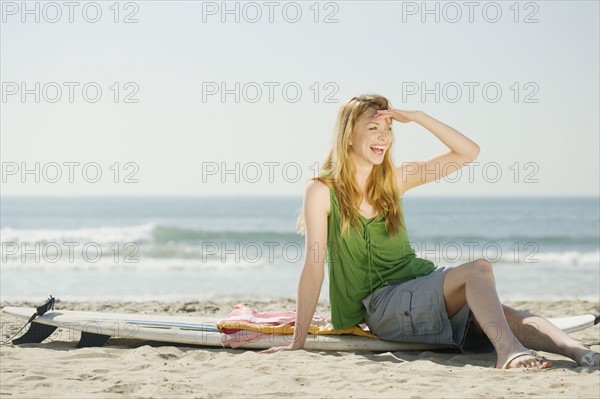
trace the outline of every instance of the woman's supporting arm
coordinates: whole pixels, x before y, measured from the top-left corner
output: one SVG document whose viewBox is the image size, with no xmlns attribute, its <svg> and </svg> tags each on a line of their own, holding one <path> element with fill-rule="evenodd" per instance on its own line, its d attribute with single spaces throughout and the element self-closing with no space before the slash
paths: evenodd
<svg viewBox="0 0 600 399">
<path fill-rule="evenodd" d="M 324 278 L 324 263 L 326 255 L 327 235 L 327 216 L 330 207 L 329 188 L 321 182 L 311 181 L 306 188 L 304 196 L 303 209 L 305 225 L 305 252 L 304 263 L 300 275 L 298 283 L 296 318 L 295 329 L 291 344 L 279 347 L 273 347 L 259 353 L 272 353 L 283 350 L 293 350 L 303 348 L 308 334 L 309 327 L 315 312 Z"/>
<path fill-rule="evenodd" d="M 308 334 L 308 330 L 316 309 L 322 284 L 324 279 L 324 272 L 323 268 L 311 261 L 307 262 L 305 260 L 300 276 L 298 284 L 296 319 L 294 334 L 291 345 L 292 349 L 301 349 L 304 345 Z"/>
</svg>

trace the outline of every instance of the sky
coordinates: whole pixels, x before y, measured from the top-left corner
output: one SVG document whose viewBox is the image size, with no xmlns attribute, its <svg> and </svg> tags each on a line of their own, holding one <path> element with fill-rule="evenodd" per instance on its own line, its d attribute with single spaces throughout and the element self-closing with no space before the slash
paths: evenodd
<svg viewBox="0 0 600 399">
<path fill-rule="evenodd" d="M 314 176 L 330 149 L 337 110 L 345 100 L 363 93 L 378 93 L 388 98 L 396 109 L 420 110 L 460 131 L 481 146 L 480 156 L 473 164 L 439 181 L 414 188 L 405 195 L 436 196 L 599 196 L 599 153 L 599 2 L 591 1 L 477 2 L 472 9 L 463 2 L 349 1 L 309 2 L 210 2 L 188 1 L 76 2 L 71 7 L 62 2 L 2 1 L 0 33 L 0 139 L 2 171 L 2 196 L 223 196 L 301 196 L 307 179 Z M 448 150 L 432 133 L 416 123 L 395 123 L 393 157 L 396 163 L 426 158 Z"/>
</svg>

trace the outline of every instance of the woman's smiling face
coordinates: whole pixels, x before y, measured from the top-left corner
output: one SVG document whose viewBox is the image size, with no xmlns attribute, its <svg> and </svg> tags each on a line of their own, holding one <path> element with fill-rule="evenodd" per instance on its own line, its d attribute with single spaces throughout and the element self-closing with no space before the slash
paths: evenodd
<svg viewBox="0 0 600 399">
<path fill-rule="evenodd" d="M 391 117 L 386 118 L 380 117 L 373 119 L 377 113 L 375 109 L 370 108 L 357 119 L 351 139 L 350 154 L 357 160 L 362 163 L 378 164 L 382 163 L 386 152 L 389 148 L 392 142 L 392 134 L 391 127 L 392 121 Z"/>
</svg>

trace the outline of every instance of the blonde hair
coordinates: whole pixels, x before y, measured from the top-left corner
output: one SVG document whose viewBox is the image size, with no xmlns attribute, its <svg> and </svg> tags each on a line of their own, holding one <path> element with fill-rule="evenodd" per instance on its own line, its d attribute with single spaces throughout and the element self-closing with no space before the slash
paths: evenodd
<svg viewBox="0 0 600 399">
<path fill-rule="evenodd" d="M 362 198 L 355 176 L 355 166 L 349 154 L 349 143 L 358 118 L 369 109 L 377 110 L 390 108 L 390 102 L 384 97 L 374 94 L 365 94 L 346 101 L 339 110 L 334 130 L 333 145 L 317 176 L 308 180 L 318 181 L 334 189 L 338 198 L 341 223 L 342 234 L 346 233 L 351 225 L 359 227 L 359 208 Z M 395 167 L 391 155 L 393 137 L 380 165 L 374 165 L 366 184 L 366 195 L 370 203 L 379 215 L 384 215 L 388 234 L 396 235 L 402 225 L 399 203 L 399 196 L 396 183 Z M 298 219 L 299 233 L 304 234 L 304 216 L 300 209 Z"/>
</svg>

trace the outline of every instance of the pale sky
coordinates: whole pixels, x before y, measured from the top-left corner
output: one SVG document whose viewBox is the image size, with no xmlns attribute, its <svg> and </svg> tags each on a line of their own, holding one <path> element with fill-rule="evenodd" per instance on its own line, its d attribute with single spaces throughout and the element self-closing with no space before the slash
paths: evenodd
<svg viewBox="0 0 600 399">
<path fill-rule="evenodd" d="M 599 3 L 595 1 L 563 1 L 507 2 L 478 2 L 469 21 L 469 8 L 462 2 L 427 2 L 439 15 L 423 13 L 422 2 L 339 1 L 335 2 L 275 2 L 270 23 L 268 2 L 227 2 L 229 9 L 239 11 L 223 15 L 222 2 L 170 1 L 121 2 L 117 16 L 112 2 L 81 2 L 71 10 L 60 1 L 57 8 L 42 2 L 27 2 L 32 14 L 23 13 L 22 2 L 2 1 L 0 78 L 2 82 L 1 123 L 2 195 L 302 195 L 304 184 L 328 154 L 336 113 L 344 100 L 368 91 L 384 95 L 399 109 L 419 109 L 459 130 L 482 147 L 476 166 L 448 178 L 413 189 L 407 195 L 438 196 L 599 195 Z M 446 147 L 421 125 L 394 123 L 394 161 L 417 160 L 445 151 Z M 23 168 L 35 170 L 37 162 L 39 174 L 23 174 Z M 91 183 L 95 178 L 97 168 L 103 173 L 98 182 Z M 229 92 L 221 101 L 221 85 Z M 93 102 L 98 86 L 103 93 Z M 126 16 L 137 23 L 123 23 Z M 22 89 L 30 90 L 23 101 Z"/>
</svg>

